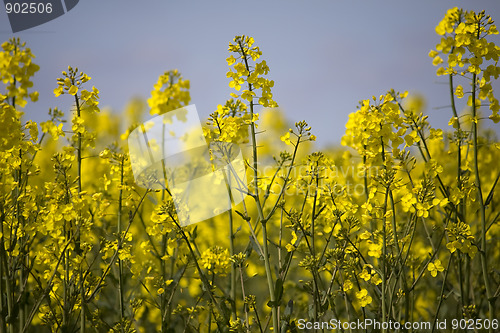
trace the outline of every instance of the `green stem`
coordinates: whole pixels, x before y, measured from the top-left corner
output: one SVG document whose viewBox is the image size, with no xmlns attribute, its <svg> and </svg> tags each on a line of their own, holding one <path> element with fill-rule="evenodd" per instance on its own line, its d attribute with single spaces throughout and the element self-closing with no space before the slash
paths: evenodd
<svg viewBox="0 0 500 333">
<path fill-rule="evenodd" d="M 432 328 L 431 333 L 433 333 L 436 327 L 436 324 L 439 313 L 442 303 L 444 299 L 444 292 L 446 285 L 447 280 L 453 258 L 454 253 L 452 253 L 449 260 L 446 270 L 446 271 L 442 285 L 439 300 L 438 307 L 437 307 L 435 315 L 434 314 L 433 324 Z"/>
<path fill-rule="evenodd" d="M 394 241 L 396 252 L 398 256 L 395 261 L 399 263 L 399 267 L 398 271 L 403 273 L 397 275 L 394 281 L 394 285 L 393 292 L 390 293 L 390 304 L 394 303 L 393 302 L 394 292 L 396 288 L 398 280 L 400 281 L 402 289 L 406 296 L 408 288 L 407 282 L 405 277 L 406 275 L 406 266 L 405 266 L 401 256 L 402 250 L 399 246 L 399 240 L 397 234 L 396 215 L 396 211 L 394 199 L 393 195 L 391 190 L 389 190 L 389 196 L 392 212 L 391 225 L 392 225 Z M 404 277 L 400 280 L 399 277 Z M 392 313 L 389 311 L 389 315 Z M 391 276 L 393 274 L 391 271 Z"/>
<path fill-rule="evenodd" d="M 265 263 L 265 267 L 271 303 L 273 326 L 274 332 L 279 333 L 280 330 L 277 310 L 278 304 L 276 304 L 274 286 L 270 264 L 270 261 L 268 247 L 267 222 L 265 219 L 259 197 L 258 176 L 258 165 L 257 148 L 255 126 L 254 122 L 252 120 L 250 124 L 252 143 L 253 161 L 254 183 L 255 190 L 254 197 L 261 222 L 263 234 L 263 252 Z M 242 56 L 244 60 L 246 69 L 250 76 L 250 69 L 246 53 L 240 40 L 239 44 Z M 254 111 L 254 106 L 253 102 L 250 102 L 250 111 L 251 119 L 253 119 Z M 249 90 L 251 93 L 253 89 L 251 83 L 248 83 Z"/>
<path fill-rule="evenodd" d="M 274 285 L 272 277 L 272 271 L 271 273 L 269 254 L 267 242 L 267 223 L 262 221 L 263 241 L 263 248 L 266 274 L 268 285 L 270 296 L 271 305 L 272 311 L 273 327 L 277 333 L 279 330 L 279 326 L 277 314 L 277 310 L 278 304 L 276 304 Z"/>
<path fill-rule="evenodd" d="M 389 187 L 387 187 L 385 195 L 384 204 L 382 223 L 383 223 L 382 228 L 383 243 L 382 254 L 382 293 L 381 297 L 382 303 L 382 322 L 386 321 L 387 308 L 386 299 L 386 294 L 387 284 L 386 277 L 387 279 L 386 264 L 387 247 L 386 232 L 386 225 L 385 216 L 387 209 L 387 203 L 388 199 Z M 383 333 L 387 332 L 383 327 L 382 332 Z"/>
<path fill-rule="evenodd" d="M 461 132 L 461 125 L 456 108 L 455 101 L 454 93 L 453 74 L 449 74 L 449 82 L 451 106 L 452 111 L 454 116 L 457 120 L 457 135 L 458 133 L 457 142 L 457 187 L 459 190 L 462 186 L 461 185 L 461 147 L 462 143 Z M 461 265 L 462 261 L 460 256 L 458 256 L 459 277 L 460 283 L 461 295 L 461 299 L 462 307 L 468 304 L 469 274 L 469 272 L 466 268 L 465 274 L 466 274 L 465 280 L 466 284 L 464 290 L 462 273 L 463 271 Z M 462 217 L 464 216 L 463 207 L 463 199 L 461 198 L 457 208 L 455 208 L 454 221 L 456 225 L 459 221 L 459 217 L 458 215 L 460 210 Z M 469 261 L 466 255 L 466 263 Z M 453 47 L 452 50 L 453 53 Z"/>
<path fill-rule="evenodd" d="M 2 235 L 0 238 L 0 313 L 4 313 L 6 312 L 4 303 L 3 299 L 4 291 L 3 283 L 4 277 L 4 270 L 7 275 L 7 270 L 3 268 L 3 264 L 5 252 L 3 231 L 4 215 L 3 208 L 2 211 L 2 217 L 0 221 L 0 230 Z M 0 316 L 0 327 L 3 332 L 7 332 L 7 325 L 5 316 Z M 5 281 L 9 281 L 8 280 L 6 275 Z"/>
<path fill-rule="evenodd" d="M 82 156 L 81 152 L 82 148 L 82 135 L 79 131 L 77 134 L 78 141 L 77 142 L 77 171 L 78 187 L 78 191 L 81 192 L 82 190 L 81 176 L 82 160 Z M 78 96 L 76 94 L 75 96 L 75 100 L 77 113 L 77 117 L 80 118 L 81 116 L 81 110 Z"/>
<path fill-rule="evenodd" d="M 236 270 L 235 263 L 231 262 L 230 285 L 230 296 L 232 308 L 233 315 L 235 320 L 237 318 L 236 303 Z M 230 245 L 230 257 L 234 256 L 235 252 L 234 247 L 234 240 L 235 238 L 233 224 L 233 216 L 232 209 L 228 210 L 229 215 L 229 219 Z"/>
<path fill-rule="evenodd" d="M 162 255 L 158 256 L 160 261 L 161 271 L 163 281 L 167 281 L 166 264 L 163 258 L 167 253 L 167 247 L 168 239 L 166 234 L 163 234 L 161 243 L 162 249 Z M 167 331 L 168 327 L 167 328 L 168 322 L 166 319 L 166 315 L 165 311 L 166 303 L 165 293 L 160 294 L 160 311 L 162 315 L 161 320 L 161 332 L 163 333 Z M 162 199 L 165 195 L 165 191 L 162 191 Z"/>
<path fill-rule="evenodd" d="M 78 195 L 80 196 L 82 189 L 82 184 L 81 180 L 82 176 L 82 134 L 78 131 L 77 138 L 78 136 L 77 149 L 77 163 Z M 81 320 L 80 331 L 81 333 L 85 333 L 86 329 L 85 324 L 85 301 L 84 280 L 84 276 L 82 271 L 82 267 L 80 267 L 80 281 L 81 311 L 81 315 L 80 322 Z M 80 244 L 80 235 L 78 231 L 76 237 L 75 252 L 79 255 L 81 251 Z M 81 109 L 78 96 L 79 95 L 75 94 L 75 100 L 77 113 L 77 117 L 80 118 L 81 116 Z M 81 215 L 80 213 L 79 219 L 80 225 L 82 222 Z M 81 225 L 77 226 L 77 230 L 80 229 Z"/>
<path fill-rule="evenodd" d="M 459 254 L 461 253 L 457 253 L 457 267 L 459 280 L 460 294 L 460 304 L 463 310 L 466 304 L 464 301 L 464 296 L 463 298 L 464 292 L 463 275 L 462 260 L 462 256 Z"/>
<path fill-rule="evenodd" d="M 473 74 L 472 83 L 472 106 L 473 120 L 472 124 L 473 130 L 473 150 L 474 164 L 475 182 L 477 190 L 477 194 L 480 207 L 481 229 L 481 249 L 480 253 L 482 272 L 484 282 L 488 301 L 489 313 L 489 317 L 490 323 L 494 318 L 494 299 L 492 296 L 488 273 L 487 260 L 486 220 L 485 213 L 485 209 L 479 172 L 478 153 L 478 134 L 477 123 L 480 119 L 477 119 L 476 94 L 476 74 Z M 490 328 L 489 332 L 493 333 L 493 328 Z M 478 35 L 479 33 L 479 27 L 478 29 Z"/>
<path fill-rule="evenodd" d="M 314 320 L 317 321 L 318 319 L 318 309 L 321 303 L 319 303 L 321 300 L 319 294 L 319 289 L 318 282 L 319 276 L 316 276 L 317 273 L 316 268 L 315 242 L 315 225 L 316 213 L 317 199 L 319 183 L 319 161 L 316 162 L 315 183 L 316 187 L 313 199 L 313 203 L 311 219 L 311 255 L 313 258 L 314 266 L 312 271 L 313 279 L 313 286 L 314 300 L 313 304 L 314 308 Z"/>
<path fill-rule="evenodd" d="M 0 249 L 0 253 L 2 262 L 0 264 L 4 266 L 5 274 L 6 279 L 5 279 L 7 306 L 7 310 L 8 316 L 5 321 L 10 322 L 7 327 L 8 327 L 9 333 L 14 333 L 14 328 L 12 324 L 11 320 L 13 320 L 12 316 L 13 314 L 13 301 L 12 297 L 11 284 L 10 285 L 11 280 L 9 272 L 9 267 L 7 259 L 7 255 L 4 246 L 3 240 L 4 239 L 2 235 L 2 243 Z M 3 220 L 2 223 L 3 226 Z"/>
<path fill-rule="evenodd" d="M 117 242 L 118 252 L 122 246 L 121 242 L 122 224 L 122 208 L 123 192 L 122 187 L 123 189 L 124 173 L 124 156 L 122 155 L 120 166 L 120 185 L 118 205 L 118 210 L 117 233 L 118 238 Z M 118 278 L 119 284 L 118 289 L 119 297 L 120 319 L 120 328 L 123 333 L 123 327 L 124 309 L 123 286 L 123 272 L 122 261 L 118 256 Z"/>
<path fill-rule="evenodd" d="M 386 297 L 387 281 L 386 282 L 387 276 L 386 268 L 387 252 L 386 221 L 386 217 L 387 207 L 390 189 L 390 183 L 385 184 L 386 188 L 383 209 L 382 226 L 383 246 L 382 251 L 382 288 L 381 294 L 382 306 L 382 322 L 386 321 L 387 311 Z M 382 137 L 380 137 L 382 151 L 381 152 L 382 160 L 385 172 L 387 178 L 387 167 L 385 157 L 385 151 L 384 142 Z M 386 329 L 382 328 L 382 333 L 386 333 Z"/>
<path fill-rule="evenodd" d="M 246 298 L 245 288 L 244 286 L 243 271 L 241 265 L 241 263 L 238 267 L 239 271 L 240 279 L 241 284 L 242 298 L 244 305 L 245 318 L 245 322 L 247 333 L 251 332 L 250 331 L 249 320 L 249 306 L 246 302 L 245 304 Z"/>
<path fill-rule="evenodd" d="M 20 249 L 20 256 L 22 256 L 24 261 L 19 270 L 19 297 L 22 301 L 19 305 L 19 313 L 18 317 L 19 321 L 19 327 L 22 327 L 24 325 L 25 315 L 25 311 L 24 282 L 26 274 L 26 270 L 25 267 L 28 267 L 29 263 L 27 262 L 28 256 L 29 251 L 26 245 L 26 236 L 24 235 L 18 240 Z M 22 189 L 21 187 L 23 182 L 22 179 L 22 163 L 21 163 L 17 171 L 17 184 L 15 192 L 16 211 L 17 223 L 17 227 L 24 230 L 25 225 L 24 220 L 21 213 L 20 203 L 18 199 L 21 193 Z M 19 157 L 21 161 L 22 161 L 23 157 L 21 148 L 19 150 Z"/>
<path fill-rule="evenodd" d="M 80 316 L 81 314 L 80 321 L 81 321 L 80 332 L 84 333 L 86 331 L 85 310 L 86 305 L 84 301 L 85 301 L 85 297 L 84 280 L 83 268 L 81 266 L 80 268 L 80 298 L 82 303 L 81 304 L 81 309 Z"/>
</svg>

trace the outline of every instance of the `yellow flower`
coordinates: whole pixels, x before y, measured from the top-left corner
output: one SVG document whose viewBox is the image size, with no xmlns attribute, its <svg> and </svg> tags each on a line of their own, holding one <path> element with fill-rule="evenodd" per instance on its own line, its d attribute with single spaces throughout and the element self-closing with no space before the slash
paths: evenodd
<svg viewBox="0 0 500 333">
<path fill-rule="evenodd" d="M 292 252 L 295 248 L 295 245 L 294 245 L 297 240 L 298 239 L 295 231 L 292 231 L 292 239 L 289 244 L 288 244 L 285 246 L 288 252 Z"/>
<path fill-rule="evenodd" d="M 435 263 L 429 263 L 428 268 L 428 269 L 433 277 L 436 277 L 438 272 L 440 272 L 444 271 L 444 267 L 441 265 L 441 261 L 438 259 L 437 259 L 433 262 Z"/>
<path fill-rule="evenodd" d="M 368 231 L 364 231 L 359 237 L 361 238 L 359 239 L 366 240 L 370 238 L 372 234 Z"/>
<path fill-rule="evenodd" d="M 283 141 L 285 144 L 290 145 L 291 145 L 290 136 L 290 132 L 288 132 L 286 133 L 280 137 L 281 141 Z"/>
<path fill-rule="evenodd" d="M 490 119 L 496 124 L 497 123 L 500 121 L 500 115 L 497 113 L 490 115 L 489 118 Z"/>
<path fill-rule="evenodd" d="M 222 276 L 226 275 L 231 263 L 228 250 L 218 246 L 214 246 L 204 251 L 201 256 L 201 260 L 203 267 L 209 270 L 215 274 L 218 274 Z"/>
<path fill-rule="evenodd" d="M 353 288 L 353 283 L 349 280 L 348 279 L 346 280 L 345 281 L 343 285 L 343 290 L 346 291 L 347 291 Z"/>
<path fill-rule="evenodd" d="M 226 60 L 228 64 L 228 66 L 230 66 L 236 62 L 236 60 L 233 56 L 232 54 L 231 56 L 226 59 Z"/>
<path fill-rule="evenodd" d="M 371 278 L 371 274 L 365 269 L 363 269 L 363 270 L 359 275 L 360 278 L 366 281 L 370 280 Z"/>
<path fill-rule="evenodd" d="M 72 95 L 76 95 L 78 91 L 78 87 L 74 85 L 73 85 L 69 88 L 68 93 L 68 94 Z"/>
<path fill-rule="evenodd" d="M 369 246 L 368 255 L 379 259 L 382 253 L 382 246 L 381 244 L 377 244 L 370 241 L 368 241 Z"/>
<path fill-rule="evenodd" d="M 356 292 L 356 296 L 360 303 L 361 307 L 365 307 L 372 302 L 372 297 L 368 295 L 368 291 L 366 289 L 362 289 L 358 292 Z"/>
<path fill-rule="evenodd" d="M 59 97 L 62 93 L 63 95 L 63 86 L 57 86 L 59 87 L 55 88 L 53 92 L 54 92 L 55 97 Z"/>
<path fill-rule="evenodd" d="M 379 275 L 380 274 L 376 273 L 372 276 L 371 281 L 374 285 L 379 285 L 382 281 L 382 280 Z"/>
<path fill-rule="evenodd" d="M 435 67 L 436 66 L 439 64 L 443 63 L 443 61 L 441 57 L 437 56 L 435 57 L 434 58 L 432 63 Z"/>
</svg>

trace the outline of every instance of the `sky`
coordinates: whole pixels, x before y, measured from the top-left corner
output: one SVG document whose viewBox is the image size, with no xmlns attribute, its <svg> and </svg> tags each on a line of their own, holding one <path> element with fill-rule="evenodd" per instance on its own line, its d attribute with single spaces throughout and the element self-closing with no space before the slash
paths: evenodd
<svg viewBox="0 0 500 333">
<path fill-rule="evenodd" d="M 426 112 L 435 127 L 446 127 L 451 114 L 446 78 L 436 76 L 428 53 L 440 41 L 434 29 L 449 8 L 457 6 L 478 11 L 483 9 L 500 23 L 500 5 L 497 0 L 453 1 L 420 0 L 416 1 L 342 1 L 338 0 L 292 1 L 277 0 L 273 1 L 223 1 L 215 0 L 193 1 L 81 0 L 76 7 L 64 15 L 40 26 L 18 33 L 12 34 L 5 10 L 0 10 L 0 43 L 14 36 L 22 39 L 36 56 L 35 62 L 41 67 L 34 77 L 35 89 L 40 92 L 39 102 L 27 105 L 24 118 L 42 122 L 48 118 L 48 109 L 55 106 L 68 113 L 73 102 L 64 96 L 55 99 L 53 90 L 57 85 L 56 80 L 69 65 L 77 67 L 93 78 L 89 83 L 100 89 L 100 105 L 120 114 L 132 97 L 148 98 L 159 75 L 170 69 L 178 69 L 191 83 L 191 103 L 195 104 L 202 120 L 229 98 L 227 52 L 228 43 L 237 35 L 246 34 L 254 38 L 270 68 L 269 78 L 275 81 L 274 97 L 291 123 L 305 119 L 311 126 L 320 147 L 339 144 L 350 112 L 355 111 L 359 101 L 383 94 L 390 89 L 422 95 L 426 100 Z M 500 134 L 500 124 L 491 126 Z M 493 41 L 500 45 L 498 34 Z M 493 87 L 500 89 L 496 82 Z"/>
</svg>

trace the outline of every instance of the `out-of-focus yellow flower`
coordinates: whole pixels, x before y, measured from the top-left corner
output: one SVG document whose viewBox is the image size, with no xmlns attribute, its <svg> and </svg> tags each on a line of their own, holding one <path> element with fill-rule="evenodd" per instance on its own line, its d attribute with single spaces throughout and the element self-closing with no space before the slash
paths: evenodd
<svg viewBox="0 0 500 333">
<path fill-rule="evenodd" d="M 372 297 L 368 295 L 368 291 L 365 289 L 361 289 L 360 291 L 356 292 L 356 296 L 358 300 L 360 303 L 361 307 L 365 307 L 372 302 Z"/>
<path fill-rule="evenodd" d="M 442 265 L 440 260 L 438 259 L 436 259 L 433 263 L 429 263 L 428 268 L 428 269 L 433 277 L 436 277 L 438 272 L 440 272 L 444 271 L 444 267 Z"/>
</svg>

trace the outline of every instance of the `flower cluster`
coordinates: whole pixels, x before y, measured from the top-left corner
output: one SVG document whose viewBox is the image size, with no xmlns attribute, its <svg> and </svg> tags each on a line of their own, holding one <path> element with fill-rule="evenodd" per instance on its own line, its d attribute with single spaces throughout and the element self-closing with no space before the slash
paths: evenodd
<svg viewBox="0 0 500 333">
<path fill-rule="evenodd" d="M 223 276 L 227 274 L 227 271 L 231 263 L 228 250 L 218 246 L 214 246 L 204 251 L 201 256 L 201 262 L 204 268 L 206 268 L 209 272 Z"/>
<path fill-rule="evenodd" d="M 189 80 L 185 80 L 177 70 L 170 70 L 159 76 L 157 83 L 155 83 L 153 91 L 151 92 L 151 96 L 147 101 L 150 108 L 151 108 L 150 113 L 153 115 L 160 115 L 165 113 L 188 105 L 191 99 L 189 91 L 190 85 Z"/>
<path fill-rule="evenodd" d="M 39 66 L 33 62 L 34 56 L 29 48 L 26 48 L 26 44 L 21 42 L 19 38 L 13 38 L 1 45 L 2 50 L 0 53 L 0 81 L 5 85 L 6 91 L 6 97 L 11 99 L 11 105 L 15 107 L 24 107 L 27 103 L 26 97 L 29 97 L 33 103 L 38 100 L 38 92 L 36 91 L 29 93 L 29 89 L 34 85 L 30 78 L 39 70 Z"/>
<path fill-rule="evenodd" d="M 463 98 L 467 92 L 468 98 L 467 105 L 472 106 L 473 101 L 478 107 L 482 100 L 488 99 L 491 112 L 490 118 L 496 123 L 500 120 L 499 110 L 500 106 L 493 93 L 491 82 L 492 78 L 497 79 L 500 74 L 500 68 L 497 64 L 500 56 L 500 47 L 488 41 L 489 36 L 499 34 L 498 30 L 491 17 L 483 11 L 478 13 L 463 10 L 456 7 L 449 10 L 436 28 L 436 32 L 443 36 L 436 46 L 436 50 L 431 50 L 428 55 L 433 58 L 433 64 L 437 66 L 444 63 L 443 56 L 446 61 L 445 66 L 439 67 L 436 75 L 459 75 L 468 78 L 473 89 L 464 93 L 463 85 L 457 85 L 454 93 L 459 98 Z M 477 93 L 478 99 L 473 97 Z"/>
<path fill-rule="evenodd" d="M 226 75 L 230 79 L 229 86 L 240 92 L 242 84 L 247 83 L 247 89 L 244 89 L 240 95 L 232 93 L 233 97 L 248 101 L 249 103 L 253 103 L 254 99 L 258 97 L 258 103 L 265 107 L 278 107 L 277 103 L 273 99 L 273 95 L 270 90 L 274 85 L 274 81 L 264 78 L 269 72 L 269 68 L 265 60 L 260 62 L 256 62 L 262 54 L 258 46 L 253 46 L 255 41 L 251 36 L 235 36 L 233 43 L 229 43 L 229 50 L 232 54 L 226 60 L 229 66 L 234 66 Z M 252 66 L 249 59 L 256 63 Z M 260 89 L 260 96 L 257 94 Z"/>
</svg>

